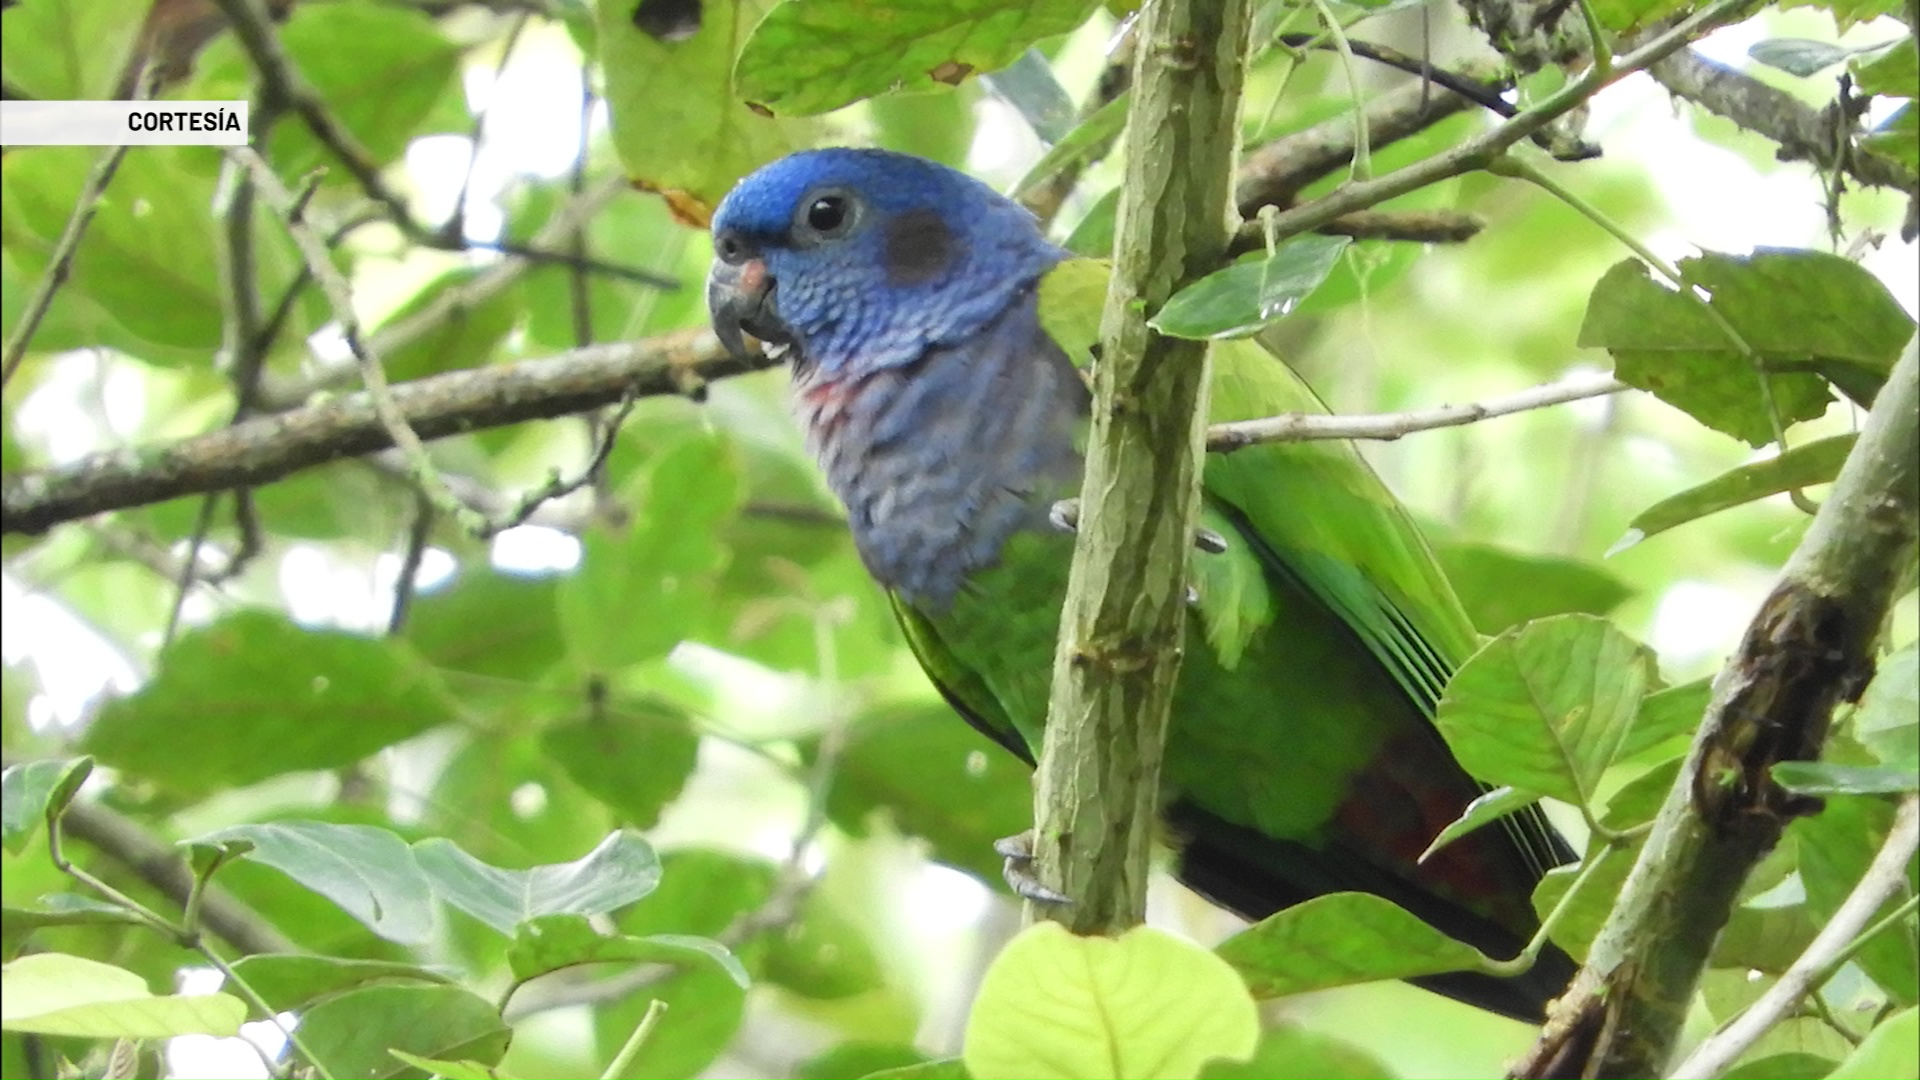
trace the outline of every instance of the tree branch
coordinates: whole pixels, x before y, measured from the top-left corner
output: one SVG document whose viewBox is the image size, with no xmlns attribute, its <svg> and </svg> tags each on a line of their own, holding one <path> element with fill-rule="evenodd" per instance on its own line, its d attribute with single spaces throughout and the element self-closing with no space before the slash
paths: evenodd
<svg viewBox="0 0 1920 1080">
<path fill-rule="evenodd" d="M 307 467 L 392 448 L 392 439 L 365 391 L 278 414 L 268 415 L 161 447 L 104 451 L 58 467 L 0 477 L 0 533 L 37 533 L 63 521 L 188 495 L 270 482 Z M 396 410 L 424 440 L 532 420 L 559 417 L 618 402 L 629 393 L 636 397 L 694 393 L 708 381 L 772 366 L 776 360 L 759 355 L 743 360 L 730 357 L 706 327 L 635 342 L 602 345 L 509 365 L 452 372 L 393 386 L 391 393 Z"/>
<path fill-rule="evenodd" d="M 1034 846 L 1040 883 L 1074 899 L 1041 912 L 1081 933 L 1116 932 L 1143 921 L 1151 841 L 1157 828 L 1160 762 L 1186 621 L 1186 570 L 1195 514 L 1209 367 L 1205 344 L 1155 336 L 1145 322 L 1178 288 L 1219 266 L 1229 239 L 1227 219 L 1250 21 L 1249 0 L 1159 0 L 1140 15 L 1114 266 L 1103 319 L 1101 360 L 1094 372 L 1094 406 L 1078 534 L 1055 661 L 1048 723 L 1036 781 Z"/>
<path fill-rule="evenodd" d="M 1857 150 L 1850 122 L 1841 122 L 1837 109 L 1816 110 L 1788 94 L 1690 50 L 1686 48 L 1651 66 L 1648 72 L 1659 84 L 1675 94 L 1778 144 L 1777 159 L 1784 161 L 1804 160 L 1827 172 L 1837 167 L 1863 185 L 1895 188 L 1912 193 L 1920 179 L 1893 160 Z"/>
<path fill-rule="evenodd" d="M 1833 488 L 1736 652 L 1716 679 L 1714 697 L 1683 766 L 1584 968 L 1557 1007 L 1539 1041 L 1513 1070 L 1513 1077 L 1657 1075 L 1664 1068 L 1709 952 L 1752 868 L 1773 848 L 1790 818 L 1818 809 L 1817 801 L 1793 798 L 1772 782 L 1770 771 L 1775 762 L 1818 758 L 1836 705 L 1856 699 L 1873 671 L 1872 649 L 1920 531 L 1920 338 L 1915 338 L 1893 369 Z"/>
<path fill-rule="evenodd" d="M 76 199 L 75 207 L 53 249 L 47 267 L 4 346 L 4 361 L 0 363 L 0 387 L 10 381 L 23 360 L 30 344 L 58 291 L 68 279 L 80 242 L 98 209 L 104 192 L 129 147 L 123 144 L 108 148 L 89 173 Z"/>
<path fill-rule="evenodd" d="M 1611 376 L 1582 374 L 1490 401 L 1374 415 L 1345 415 L 1292 414 L 1214 425 L 1207 430 L 1207 450 L 1224 453 L 1261 443 L 1326 439 L 1365 439 L 1391 441 L 1411 433 L 1478 422 L 1487 419 L 1621 392 L 1629 388 Z"/>
<path fill-rule="evenodd" d="M 1828 979 L 1885 902 L 1907 888 L 1906 867 L 1920 845 L 1920 797 L 1908 796 L 1902 801 L 1895 821 L 1879 853 L 1841 907 L 1784 975 L 1747 1009 L 1694 1051 L 1671 1075 L 1671 1080 L 1709 1080 L 1722 1074 L 1765 1033 L 1783 1019 L 1802 999 Z"/>
</svg>

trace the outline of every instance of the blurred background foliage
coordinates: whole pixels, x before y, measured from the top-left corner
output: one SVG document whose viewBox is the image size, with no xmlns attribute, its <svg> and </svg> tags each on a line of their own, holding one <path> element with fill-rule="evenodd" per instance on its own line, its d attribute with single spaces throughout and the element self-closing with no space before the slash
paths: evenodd
<svg viewBox="0 0 1920 1080">
<path fill-rule="evenodd" d="M 728 944 L 751 987 L 703 954 L 650 953 L 644 988 L 615 998 L 572 970 L 531 983 L 510 1002 L 511 1048 L 481 1018 L 467 1048 L 518 1077 L 598 1074 L 656 997 L 672 1006 L 625 1076 L 850 1076 L 954 1053 L 980 971 L 1018 924 L 990 844 L 1029 821 L 1027 770 L 955 721 L 906 652 L 786 414 L 783 372 L 718 381 L 702 397 L 634 401 L 589 483 L 487 541 L 430 511 L 395 455 L 340 459 L 245 494 L 182 498 L 5 539 L 4 743 L 9 763 L 90 753 L 101 763 L 79 797 L 105 821 L 159 844 L 283 821 L 379 827 L 410 843 L 440 837 L 497 868 L 571 863 L 628 827 L 653 849 L 607 879 L 648 894 L 611 908 L 624 935 L 696 935 Z M 408 211 L 400 223 L 284 109 L 260 147 L 289 184 L 321 167 L 305 216 L 328 236 L 395 383 L 703 325 L 704 213 L 744 171 L 802 145 L 875 144 L 935 157 L 1010 188 L 1047 148 L 1035 93 L 1076 103 L 1093 92 L 1126 5 L 1032 5 L 1058 24 L 1000 28 L 1016 75 L 886 93 L 910 48 L 879 15 L 842 26 L 841 51 L 748 35 L 770 4 L 549 0 L 317 0 L 270 5 L 284 54 Z M 1636 392 L 1363 447 L 1425 524 L 1483 633 L 1566 611 L 1604 615 L 1653 648 L 1670 685 L 1712 674 L 1810 520 L 1782 494 L 1761 498 L 1617 549 L 1638 515 L 1660 500 L 1768 455 Z M 128 152 L 5 399 L 0 449 L 9 476 L 186 437 L 354 385 L 338 324 L 271 207 L 238 224 L 217 149 L 147 147 Z M 1330 281 L 1273 334 L 1338 412 L 1378 412 L 1494 397 L 1610 360 L 1576 344 L 1591 289 L 1628 252 L 1589 220 L 1535 187 L 1476 173 L 1388 204 L 1472 214 L 1486 227 L 1467 244 L 1354 243 Z M 1903 193 L 1845 187 L 1638 77 L 1600 95 L 1585 133 L 1606 153 L 1555 175 L 1666 258 L 1791 246 L 1861 258 L 1910 314 L 1917 304 L 1913 245 L 1899 238 Z M 0 73 L 11 93 L 47 99 L 110 95 L 145 56 L 167 72 L 160 93 L 188 101 L 255 96 L 259 71 L 213 4 L 175 0 L 25 0 L 6 9 Z M 1276 1002 L 1259 1075 L 1491 1075 L 1528 1041 L 1528 1029 L 1398 984 L 1373 984 Z M 303 951 L 430 966 L 495 999 L 525 972 L 527 941 L 470 909 L 426 908 L 419 933 L 382 932 L 255 857 L 224 866 L 216 880 L 261 923 Z M 1728 1016 L 1782 970 L 1868 862 L 1891 813 L 1875 800 L 1845 800 L 1794 827 L 1750 911 L 1752 947 L 1707 982 L 1697 1027 Z M 71 889 L 29 829 L 4 854 L 8 941 L 112 962 L 159 989 L 208 987 L 204 959 L 139 926 L 25 917 Z M 11 336 L 101 150 L 17 147 L 0 159 L 0 310 Z M 443 438 L 430 453 L 464 499 L 500 514 L 556 471 L 580 473 L 616 418 L 611 411 Z M 1738 1076 L 1819 1076 L 1847 1055 L 1884 1000 L 1913 1005 L 1912 934 L 1903 928 L 1829 989 L 1833 1015 L 1797 1018 L 1769 1036 Z M 1830 100 L 1838 67 L 1805 77 L 1748 60 L 1751 44 L 1790 37 L 1851 49 L 1912 38 L 1892 5 L 1820 3 L 1765 10 L 1702 48 L 1814 107 Z M 1335 54 L 1256 56 L 1245 119 L 1250 146 L 1333 117 L 1411 77 L 1369 65 L 1350 89 Z M 1333 5 L 1353 33 L 1456 67 L 1487 50 L 1450 4 Z M 133 899 L 177 914 L 124 834 L 75 820 L 66 856 Z M 395 1010 L 458 1011 L 442 1000 L 401 1003 L 371 974 L 285 1000 L 344 1013 L 343 1031 Z M 235 349 L 228 242 L 249 226 L 265 348 Z M 234 1043 L 187 1037 L 167 1047 L 175 1075 L 260 1075 L 260 1061 Z M 1165 880 L 1154 889 L 1154 920 L 1211 945 L 1235 923 Z M 1468 112 L 1378 151 L 1377 172 L 1442 151 L 1492 122 Z M 1120 172 L 1110 160 L 1088 171 L 1052 227 L 1062 240 L 1099 213 Z M 0 1071 L 21 1077 L 88 1042 L 0 1038 Z M 1843 402 L 1793 429 L 1793 445 L 1856 430 L 1861 412 Z M 1889 632 L 1910 658 L 1916 618 L 1909 593 Z M 536 244 L 571 255 L 525 266 L 503 248 Z M 1552 89 L 1552 70 L 1521 82 L 1522 102 Z M 1274 4 L 1264 26 L 1314 17 Z"/>
</svg>

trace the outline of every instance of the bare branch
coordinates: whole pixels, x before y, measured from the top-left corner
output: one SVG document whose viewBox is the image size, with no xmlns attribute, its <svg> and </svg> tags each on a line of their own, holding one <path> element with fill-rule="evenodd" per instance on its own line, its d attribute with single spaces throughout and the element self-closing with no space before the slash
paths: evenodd
<svg viewBox="0 0 1920 1080">
<path fill-rule="evenodd" d="M 1207 432 L 1207 446 L 1210 451 L 1226 453 L 1259 443 L 1337 439 L 1395 440 L 1411 433 L 1474 423 L 1492 418 L 1621 392 L 1630 388 L 1611 376 L 1582 374 L 1490 401 L 1374 415 L 1334 415 L 1292 414 L 1214 425 Z"/>
<path fill-rule="evenodd" d="M 1667 90 L 1776 143 L 1780 161 L 1804 160 L 1827 172 L 1837 167 L 1863 185 L 1895 188 L 1912 193 L 1920 179 L 1893 160 L 1857 150 L 1852 119 L 1842 122 L 1837 107 L 1818 111 L 1786 93 L 1686 48 L 1651 66 L 1648 73 Z"/>
<path fill-rule="evenodd" d="M 1903 800 L 1883 846 L 1855 888 L 1799 958 L 1757 1001 L 1696 1049 L 1671 1075 L 1672 1080 L 1709 1080 L 1720 1075 L 1770 1029 L 1776 1025 L 1808 994 L 1829 978 L 1884 903 L 1904 890 L 1907 884 L 1906 867 L 1920 845 L 1920 797 L 1909 795 Z"/>
<path fill-rule="evenodd" d="M 1658 1074 L 1664 1067 L 1711 949 L 1753 867 L 1776 845 L 1788 820 L 1817 808 L 1816 802 L 1787 795 L 1770 777 L 1775 762 L 1818 758 L 1836 705 L 1856 699 L 1873 671 L 1873 649 L 1920 532 L 1920 339 L 1913 339 L 1893 368 L 1842 471 L 1737 650 L 1716 679 L 1712 701 L 1685 761 L 1582 971 L 1560 1000 L 1539 1040 L 1510 1075 L 1529 1077 Z"/>
<path fill-rule="evenodd" d="M 360 391 L 159 447 L 104 451 L 62 466 L 0 477 L 0 533 L 38 533 L 64 521 L 189 495 L 267 483 L 307 467 L 392 448 L 393 441 L 368 395 Z M 772 366 L 777 359 L 759 355 L 743 360 L 732 358 L 705 327 L 640 341 L 600 345 L 541 359 L 437 375 L 392 387 L 391 400 L 410 428 L 426 440 L 532 420 L 559 417 L 618 402 L 629 393 L 637 397 L 693 393 L 706 382 Z"/>
<path fill-rule="evenodd" d="M 123 144 L 109 148 L 89 173 L 76 200 L 75 206 L 52 252 L 48 266 L 5 344 L 4 362 L 0 364 L 0 387 L 10 381 L 22 362 L 32 340 L 59 290 L 67 281 L 80 243 L 99 207 L 103 194 L 129 147 Z"/>
</svg>

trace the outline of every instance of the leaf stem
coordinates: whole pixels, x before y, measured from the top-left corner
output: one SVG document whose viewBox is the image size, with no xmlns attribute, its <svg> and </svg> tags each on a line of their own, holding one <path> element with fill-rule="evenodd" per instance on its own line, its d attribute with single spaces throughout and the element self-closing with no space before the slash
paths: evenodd
<svg viewBox="0 0 1920 1080">
<path fill-rule="evenodd" d="M 653 999 L 637 1026 L 602 1075 L 602 1080 L 613 1080 L 626 1074 L 630 1066 L 652 1034 L 660 1019 L 669 1008 L 665 1001 Z"/>
</svg>

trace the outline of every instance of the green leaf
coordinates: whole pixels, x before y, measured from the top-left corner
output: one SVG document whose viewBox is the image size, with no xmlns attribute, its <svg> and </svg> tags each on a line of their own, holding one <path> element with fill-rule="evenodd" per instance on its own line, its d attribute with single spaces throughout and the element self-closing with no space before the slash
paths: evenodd
<svg viewBox="0 0 1920 1080">
<path fill-rule="evenodd" d="M 528 577 L 468 564 L 451 584 L 417 596 L 408 612 L 404 637 L 428 663 L 440 668 L 511 681 L 535 681 L 551 669 L 564 655 L 556 604 L 558 578 Z"/>
<path fill-rule="evenodd" d="M 1746 258 L 1716 254 L 1683 260 L 1679 269 L 1688 282 L 1711 295 L 1711 304 L 1774 373 L 1769 379 L 1783 426 L 1822 414 L 1829 399 L 1822 376 L 1858 402 L 1869 402 L 1913 330 L 1913 322 L 1873 274 L 1845 258 L 1812 251 L 1761 249 Z M 1698 298 L 1671 291 L 1649 278 L 1643 264 L 1632 258 L 1616 265 L 1594 286 L 1578 343 L 1611 351 L 1620 379 L 1651 392 L 1710 426 L 1760 447 L 1773 439 L 1757 372 Z"/>
<path fill-rule="evenodd" d="M 1820 1055 L 1796 1051 L 1788 1051 L 1743 1059 L 1720 1074 L 1720 1080 L 1804 1080 L 1811 1077 L 1827 1076 L 1836 1063 L 1832 1059 Z"/>
<path fill-rule="evenodd" d="M 1652 653 L 1597 616 L 1569 615 L 1537 621 L 1504 633 L 1483 647 L 1449 680 L 1435 722 L 1469 773 L 1484 781 L 1532 791 L 1590 808 L 1602 772 L 1624 753 L 1639 706 L 1656 679 Z"/>
<path fill-rule="evenodd" d="M 1702 679 L 1659 690 L 1646 696 L 1626 740 L 1620 749 L 1619 758 L 1628 759 L 1662 748 L 1662 744 L 1671 741 L 1679 743 L 1678 747 L 1664 747 L 1675 751 L 1669 756 L 1678 757 L 1704 718 L 1712 693 L 1712 679 Z"/>
<path fill-rule="evenodd" d="M 76 956 L 50 952 L 29 955 L 0 966 L 0 1027 L 14 1032 L 95 1038 L 157 1039 L 192 1034 L 234 1037 L 248 1014 L 245 1003 L 231 995 L 153 996 L 142 978 L 125 969 Z"/>
<path fill-rule="evenodd" d="M 1419 858 L 1424 861 L 1459 838 L 1484 826 L 1535 804 L 1543 797 L 1538 794 L 1509 787 L 1499 787 L 1476 797 L 1453 822 L 1449 823 L 1436 837 Z"/>
<path fill-rule="evenodd" d="M 506 870 L 475 859 L 450 840 L 432 837 L 413 846 L 420 867 L 432 881 L 435 892 L 443 899 L 501 933 L 509 935 L 524 921 L 547 914 L 602 914 L 627 905 L 650 893 L 660 881 L 660 864 L 651 846 L 636 834 L 622 831 L 611 834 L 590 852 L 574 862 L 539 866 L 524 870 Z"/>
<path fill-rule="evenodd" d="M 1114 249 L 1119 188 L 1115 187 L 1098 198 L 1077 223 L 1062 246 L 1075 255 L 1090 258 L 1111 258 Z"/>
<path fill-rule="evenodd" d="M 1603 26 L 1610 30 L 1627 31 L 1644 25 L 1686 8 L 1685 0 L 1595 0 L 1594 9 Z"/>
<path fill-rule="evenodd" d="M 1911 34 L 1868 59 L 1854 61 L 1854 74 L 1859 89 L 1867 93 L 1911 99 L 1920 91 L 1920 52 L 1916 51 L 1915 37 Z"/>
<path fill-rule="evenodd" d="M 1772 768 L 1773 779 L 1790 792 L 1811 796 L 1888 795 L 1920 791 L 1920 777 L 1909 767 L 1874 765 L 1848 765 L 1825 762 L 1789 761 L 1776 763 Z"/>
<path fill-rule="evenodd" d="M 860 926 L 836 910 L 825 893 L 817 890 L 803 900 L 800 917 L 768 942 L 762 970 L 767 981 L 807 998 L 819 1000 L 843 999 L 883 986 L 886 974 Z"/>
<path fill-rule="evenodd" d="M 221 344 L 221 291 L 216 254 L 216 230 L 207 209 L 214 196 L 212 179 L 185 167 L 182 156 L 195 148 L 146 147 L 125 157 L 100 202 L 71 265 L 71 275 L 54 307 L 91 331 L 89 344 L 107 344 L 155 361 L 205 364 L 206 355 Z M 0 193 L 0 234 L 22 273 L 37 278 L 45 269 L 98 152 L 95 148 L 43 147 L 22 155 L 10 155 Z M 262 288 L 273 284 L 263 258 Z"/>
<path fill-rule="evenodd" d="M 1324 282 L 1351 241 L 1347 237 L 1314 235 L 1299 236 L 1280 245 L 1271 256 L 1253 255 L 1179 290 L 1148 322 L 1155 330 L 1170 336 L 1200 340 L 1245 337 L 1261 331 L 1291 314 L 1302 301 Z"/>
<path fill-rule="evenodd" d="M 377 166 L 396 162 L 416 135 L 429 133 L 437 106 L 450 89 L 456 91 L 461 51 L 425 13 L 363 0 L 357 2 L 293 5 L 277 36 L 289 59 L 337 121 Z M 328 185 L 352 186 L 355 180 L 303 123 L 277 124 L 268 141 L 268 158 L 288 182 L 316 168 L 325 166 Z M 229 34 L 212 41 L 197 61 L 192 93 L 212 99 L 248 97 L 253 66 Z"/>
<path fill-rule="evenodd" d="M 682 967 L 695 963 L 714 963 L 743 990 L 750 985 L 749 973 L 729 949 L 710 938 L 682 934 L 630 935 L 603 935 L 596 931 L 585 915 L 541 915 L 518 924 L 506 958 L 516 981 L 524 982 L 544 974 L 572 966 L 607 963 L 632 964 L 659 963 Z"/>
<path fill-rule="evenodd" d="M 1756 970 L 1775 975 L 1783 974 L 1811 943 L 1820 929 L 1803 904 L 1795 904 L 1764 907 L 1744 905 L 1735 909 L 1726 926 L 1715 940 L 1711 960 L 1713 966 L 1747 971 Z"/>
<path fill-rule="evenodd" d="M 588 671 L 607 672 L 663 656 L 700 623 L 709 584 L 727 556 L 714 537 L 737 510 L 740 492 L 737 464 L 725 440 L 697 434 L 662 453 L 642 475 L 633 519 L 622 536 L 600 528 L 585 534 L 581 569 L 563 580 L 557 601 L 562 626 L 573 659 Z"/>
<path fill-rule="evenodd" d="M 1009 942 L 987 970 L 967 1022 L 963 1056 L 968 1073 L 981 1080 L 1097 1078 L 1196 1077 L 1205 1063 L 1216 1058 L 1244 1059 L 1255 1051 L 1259 1035 L 1257 1010 L 1239 976 L 1225 962 L 1193 944 L 1153 928 L 1137 927 L 1114 939 L 1075 936 L 1050 921 L 1027 928 Z"/>
<path fill-rule="evenodd" d="M 1911 171 L 1920 171 L 1920 113 L 1910 101 L 1862 140 L 1861 144 L 1866 150 L 1898 162 Z"/>
<path fill-rule="evenodd" d="M 647 829 L 657 824 L 662 809 L 677 796 L 694 768 L 700 740 L 684 710 L 666 700 L 649 698 L 636 700 L 606 700 L 580 718 L 550 727 L 541 736 L 542 751 L 565 769 L 569 777 L 636 828 Z"/>
<path fill-rule="evenodd" d="M 1867 687 L 1852 718 L 1852 733 L 1881 763 L 1904 766 L 1911 771 L 1920 760 L 1920 645 L 1911 643 L 1880 660 L 1877 673 Z"/>
<path fill-rule="evenodd" d="M 243 957 L 233 963 L 235 974 L 276 1012 L 299 1009 L 319 998 L 376 983 L 407 982 L 452 983 L 448 975 L 413 964 L 391 961 L 298 954 L 255 954 Z"/>
<path fill-rule="evenodd" d="M 652 998 L 664 1002 L 669 1010 L 621 1077 L 637 1079 L 692 1077 L 705 1070 L 733 1041 L 744 1019 L 746 996 L 729 977 L 710 964 L 684 968 L 665 980 L 649 986 L 646 992 L 595 1010 L 594 1027 L 603 1057 L 609 1057 L 629 1038 Z"/>
<path fill-rule="evenodd" d="M 925 1055 L 909 1045 L 855 1039 L 841 1043 L 799 1064 L 794 1070 L 794 1080 L 842 1080 L 849 1077 L 866 1077 L 878 1073 L 890 1074 L 902 1069 L 921 1068 L 928 1064 Z"/>
<path fill-rule="evenodd" d="M 388 1052 L 394 1057 L 414 1067 L 444 1080 L 509 1080 L 508 1074 L 477 1061 L 451 1061 L 429 1058 L 390 1048 Z"/>
<path fill-rule="evenodd" d="M 1458 542 L 1435 542 L 1435 553 L 1478 630 L 1490 635 L 1531 620 L 1574 612 L 1605 615 L 1634 593 L 1634 589 L 1611 572 L 1584 560 L 1524 553 L 1489 544 Z"/>
<path fill-rule="evenodd" d="M 1614 555 L 1651 536 L 1720 511 L 1794 489 L 1830 482 L 1838 473 L 1858 437 L 1850 433 L 1796 446 L 1771 458 L 1731 470 L 1707 482 L 1664 499 L 1635 516 L 1626 533 L 1613 546 L 1607 554 Z"/>
<path fill-rule="evenodd" d="M 1780 38 L 1760 41 L 1749 47 L 1749 56 L 1761 63 L 1800 77 L 1810 77 L 1825 69 L 1846 61 L 1853 54 L 1854 50 L 1825 42 L 1795 38 Z"/>
<path fill-rule="evenodd" d="M 1843 33 L 1853 26 L 1881 16 L 1900 17 L 1903 10 L 1903 0 L 1782 0 L 1779 6 L 1783 9 L 1799 7 L 1813 7 L 1828 13 L 1833 17 L 1839 31 Z"/>
<path fill-rule="evenodd" d="M 427 1058 L 498 1064 L 512 1036 L 493 1005 L 468 990 L 450 986 L 374 986 L 355 990 L 317 1003 L 301 1015 L 299 1034 L 303 1043 L 334 1075 L 376 1078 L 394 1077 L 410 1071 L 408 1063 L 391 1055 L 392 1049 Z"/>
<path fill-rule="evenodd" d="M 1583 964 L 1594 939 L 1606 921 L 1637 855 L 1635 849 L 1615 851 L 1606 857 L 1606 862 L 1593 871 L 1550 932 L 1551 941 Z M 1579 875 L 1585 863 L 1558 867 L 1546 873 L 1534 890 L 1532 904 L 1537 915 L 1543 920 L 1555 909 Z"/>
<path fill-rule="evenodd" d="M 1828 921 L 1851 892 L 1879 850 L 1892 824 L 1893 808 L 1889 801 L 1864 798 L 1828 799 L 1820 813 L 1797 819 L 1787 828 L 1799 857 L 1799 868 L 1809 913 L 1822 922 Z M 1898 1004 L 1909 1007 L 1920 1000 L 1920 945 L 1913 920 L 1906 918 L 1861 945 L 1854 961 Z M 1905 899 L 1902 889 L 1884 903 L 1873 919 L 1884 918 Z"/>
<path fill-rule="evenodd" d="M 1243 1063 L 1215 1061 L 1201 1071 L 1204 1080 L 1378 1080 L 1395 1076 L 1394 1071 L 1359 1047 L 1328 1034 L 1289 1024 L 1281 1024 L 1266 1031 L 1251 1059 Z"/>
<path fill-rule="evenodd" d="M 92 758 L 83 756 L 77 758 L 36 760 L 8 766 L 0 776 L 0 841 L 8 852 L 18 856 L 33 838 L 43 822 L 62 813 L 91 773 L 94 763 Z"/>
<path fill-rule="evenodd" d="M 268 865 L 329 899 L 381 937 L 400 944 L 417 945 L 429 940 L 434 922 L 431 884 L 403 839 L 388 830 L 367 826 L 293 820 L 235 825 L 182 842 L 187 845 L 219 845 L 241 842 L 251 845 L 244 858 Z"/>
<path fill-rule="evenodd" d="M 1285 909 L 1224 941 L 1215 951 L 1242 974 L 1255 998 L 1263 1000 L 1315 989 L 1481 968 L 1489 961 L 1479 950 L 1446 936 L 1391 901 L 1369 894 L 1344 892 L 1325 895 Z"/>
<path fill-rule="evenodd" d="M 148 0 L 28 0 L 8 7 L 4 17 L 4 34 L 0 34 L 0 69 L 4 69 L 8 85 L 38 100 L 94 100 L 118 98 L 121 80 L 140 37 L 149 5 Z"/>
<path fill-rule="evenodd" d="M 282 614 L 247 609 L 180 636 L 161 653 L 156 676 L 132 695 L 107 703 L 80 743 L 103 763 L 195 796 L 293 771 L 344 767 L 453 718 L 452 709 L 433 673 L 402 644 L 335 630 L 301 629 Z"/>
<path fill-rule="evenodd" d="M 1683 760 L 1677 757 L 1653 766 L 1623 785 L 1608 797 L 1605 810 L 1600 820 L 1607 828 L 1623 832 L 1650 822 L 1656 817 L 1677 779 Z"/>
<path fill-rule="evenodd" d="M 395 383 L 453 370 L 483 366 L 501 341 L 514 329 L 526 304 L 518 283 L 493 292 L 478 302 L 463 302 L 433 328 L 380 357 L 387 378 Z M 445 273 L 427 284 L 387 317 L 376 331 L 407 322 L 441 301 L 446 293 L 463 288 L 487 271 L 479 267 L 464 267 Z"/>
<path fill-rule="evenodd" d="M 1038 314 L 1042 327 L 1078 367 L 1088 362 L 1099 340 L 1101 316 L 1110 277 L 1109 265 L 1103 259 L 1079 258 L 1064 261 L 1053 268 L 1041 280 L 1038 299 Z"/>
<path fill-rule="evenodd" d="M 760 165 L 810 143 L 810 126 L 758 116 L 744 105 L 735 89 L 734 48 L 763 6 L 756 3 L 703 4 L 701 31 L 679 42 L 662 42 L 638 30 L 631 21 L 632 4 L 598 3 L 599 49 L 615 148 L 628 175 L 643 189 L 667 192 L 677 212 L 703 225 L 712 208 L 739 178 Z"/>
<path fill-rule="evenodd" d="M 1019 832 L 1031 823 L 1031 780 L 1027 766 L 999 750 L 953 716 L 948 705 L 932 703 L 885 706 L 862 715 L 847 727 L 842 752 L 828 791 L 827 812 L 835 825 L 855 836 L 866 835 L 871 814 L 884 811 L 898 830 L 930 841 L 933 858 L 968 871 L 992 886 L 1001 886 L 1001 859 L 991 847 L 996 839 Z"/>
<path fill-rule="evenodd" d="M 742 49 L 737 68 L 738 90 L 743 99 L 776 112 L 797 115 L 823 113 L 881 93 L 928 90 L 957 84 L 971 73 L 1005 68 L 1038 40 L 1071 31 L 1085 21 L 1095 5 L 1087 0 L 956 0 L 940 4 L 898 5 L 879 10 L 859 0 L 790 0 L 773 6 Z"/>
<path fill-rule="evenodd" d="M 963 1058 L 954 1057 L 933 1060 L 914 1065 L 878 1071 L 867 1075 L 861 1080 L 973 1080 L 966 1069 Z"/>
<path fill-rule="evenodd" d="M 1110 144 L 1125 127 L 1130 93 L 1124 93 L 1097 110 L 1055 143 L 1014 186 L 1007 196 L 1018 201 L 1069 168 L 1085 168 L 1097 150 Z"/>
<path fill-rule="evenodd" d="M 1920 1011 L 1909 1007 L 1882 1021 L 1874 1027 L 1847 1058 L 1827 1076 L 1827 1080 L 1883 1080 L 1887 1078 L 1920 1075 Z"/>
</svg>

